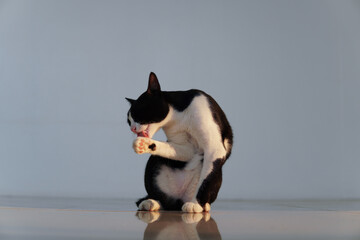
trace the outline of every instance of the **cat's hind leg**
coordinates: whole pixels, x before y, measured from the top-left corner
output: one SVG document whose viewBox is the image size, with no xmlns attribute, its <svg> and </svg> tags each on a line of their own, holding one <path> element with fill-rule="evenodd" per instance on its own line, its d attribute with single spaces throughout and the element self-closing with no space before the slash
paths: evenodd
<svg viewBox="0 0 360 240">
<path fill-rule="evenodd" d="M 220 188 L 222 183 L 222 168 L 223 162 L 221 159 L 216 161 L 213 164 L 213 168 L 210 174 L 208 174 L 204 181 L 203 181 L 197 194 L 196 198 L 199 204 L 204 207 L 204 211 L 208 212 L 209 210 L 210 212 L 210 204 L 214 202 L 216 199 Z"/>
<path fill-rule="evenodd" d="M 192 185 L 193 198 L 189 201 L 185 202 L 182 208 L 182 212 L 203 212 L 201 211 L 209 212 L 211 208 L 210 205 L 217 197 L 222 181 L 222 167 L 224 160 L 219 158 L 213 162 L 204 160 L 199 179 L 195 187 Z"/>
</svg>

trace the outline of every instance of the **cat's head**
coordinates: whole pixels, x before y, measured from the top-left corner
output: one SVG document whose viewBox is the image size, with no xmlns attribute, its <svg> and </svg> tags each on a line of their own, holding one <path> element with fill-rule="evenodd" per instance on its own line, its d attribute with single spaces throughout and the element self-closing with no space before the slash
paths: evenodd
<svg viewBox="0 0 360 240">
<path fill-rule="evenodd" d="M 135 133 L 139 136 L 152 138 L 156 131 L 163 126 L 165 120 L 168 115 L 169 111 L 169 105 L 165 100 L 162 92 L 157 78 L 155 74 L 151 72 L 149 77 L 148 86 L 147 90 L 136 100 L 126 98 L 131 106 L 128 112 L 127 116 L 127 120 L 130 127 L 131 131 Z"/>
</svg>

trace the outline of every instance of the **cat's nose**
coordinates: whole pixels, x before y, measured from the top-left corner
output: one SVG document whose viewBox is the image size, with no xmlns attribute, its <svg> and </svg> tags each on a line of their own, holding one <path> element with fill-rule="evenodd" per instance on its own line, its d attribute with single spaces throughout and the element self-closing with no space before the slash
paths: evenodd
<svg viewBox="0 0 360 240">
<path fill-rule="evenodd" d="M 131 127 L 131 131 L 135 133 L 137 133 L 135 125 L 134 127 Z"/>
</svg>

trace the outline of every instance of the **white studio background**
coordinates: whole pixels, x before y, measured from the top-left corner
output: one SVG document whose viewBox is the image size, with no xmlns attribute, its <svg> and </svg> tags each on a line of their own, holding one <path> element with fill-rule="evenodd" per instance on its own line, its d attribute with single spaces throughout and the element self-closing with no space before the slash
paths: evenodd
<svg viewBox="0 0 360 240">
<path fill-rule="evenodd" d="M 234 130 L 235 142 L 232 155 L 224 168 L 224 179 L 219 198 L 228 199 L 325 198 L 360 198 L 360 1 L 116 1 L 66 1 L 0 0 L 0 195 L 21 196 L 134 198 L 145 196 L 143 173 L 148 156 L 137 156 L 130 147 L 134 138 L 126 122 L 126 114 L 129 107 L 124 97 L 137 98 L 147 87 L 148 74 L 153 71 L 157 74 L 163 90 L 186 90 L 192 88 L 202 89 L 214 97 L 224 109 Z M 163 138 L 161 133 L 154 138 Z"/>
</svg>

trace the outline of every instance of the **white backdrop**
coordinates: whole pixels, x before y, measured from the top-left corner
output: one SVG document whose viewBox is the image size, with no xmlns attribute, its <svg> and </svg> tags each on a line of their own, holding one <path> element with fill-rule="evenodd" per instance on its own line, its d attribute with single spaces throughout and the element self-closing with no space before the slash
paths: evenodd
<svg viewBox="0 0 360 240">
<path fill-rule="evenodd" d="M 202 89 L 214 97 L 224 109 L 234 130 L 235 142 L 233 153 L 224 168 L 224 181 L 219 198 L 265 199 L 278 198 L 360 198 L 360 1 L 137 1 L 16 1 L 0 1 L 0 195 L 133 198 L 144 196 L 143 173 L 147 157 L 134 155 L 131 145 L 134 138 L 126 123 L 127 103 L 125 97 L 135 98 L 146 89 L 149 71 L 156 72 L 163 90 L 186 90 L 192 88 Z M 161 133 L 154 138 L 163 139 Z"/>
</svg>

